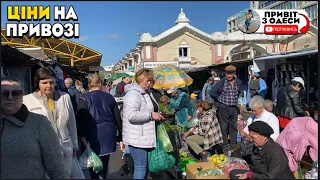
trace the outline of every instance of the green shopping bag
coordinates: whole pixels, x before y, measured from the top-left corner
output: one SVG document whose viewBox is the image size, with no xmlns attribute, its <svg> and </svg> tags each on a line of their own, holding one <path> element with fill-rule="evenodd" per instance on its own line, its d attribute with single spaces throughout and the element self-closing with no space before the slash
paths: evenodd
<svg viewBox="0 0 320 180">
<path fill-rule="evenodd" d="M 100 172 L 103 168 L 103 164 L 101 160 L 94 152 L 88 145 L 86 149 L 79 159 L 79 163 L 83 170 L 84 169 L 88 169 L 93 168 L 93 171 L 96 173 Z"/>
<path fill-rule="evenodd" d="M 173 147 L 168 134 L 163 124 L 159 124 L 161 125 L 157 125 L 158 137 L 161 142 L 163 146 L 163 149 L 167 152 L 171 152 L 173 151 Z"/>
<path fill-rule="evenodd" d="M 158 171 L 167 169 L 172 167 L 174 164 L 176 160 L 175 159 L 172 155 L 167 154 L 163 148 L 161 141 L 157 138 L 156 143 L 156 147 L 155 149 L 148 153 L 148 167 L 151 172 L 156 172 Z"/>
</svg>

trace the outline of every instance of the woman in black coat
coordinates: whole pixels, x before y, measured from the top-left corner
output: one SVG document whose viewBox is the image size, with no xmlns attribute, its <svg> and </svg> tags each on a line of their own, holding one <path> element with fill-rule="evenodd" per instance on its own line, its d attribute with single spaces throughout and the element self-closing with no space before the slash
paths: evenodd
<svg viewBox="0 0 320 180">
<path fill-rule="evenodd" d="M 249 135 L 251 140 L 255 145 L 256 147 L 251 155 L 251 164 L 249 164 L 250 170 L 232 170 L 230 173 L 230 179 L 294 179 L 294 176 L 290 168 L 288 163 L 288 159 L 282 147 L 277 143 L 273 141 L 269 136 L 274 133 L 272 128 L 266 123 L 262 121 L 256 121 L 249 125 Z"/>
<path fill-rule="evenodd" d="M 78 135 L 83 142 L 89 142 L 91 149 L 99 156 L 102 161 L 103 165 L 103 169 L 101 174 L 104 180 L 106 179 L 110 154 L 116 151 L 117 132 L 121 136 L 122 132 L 122 128 L 120 112 L 116 103 L 115 99 L 108 93 L 106 93 L 101 90 L 102 86 L 102 79 L 96 74 L 92 74 L 89 79 L 89 87 L 91 91 L 87 93 L 82 95 L 79 99 L 78 107 L 77 112 L 77 121 Z M 99 179 L 99 174 L 95 173 L 90 168 L 91 179 Z"/>
<path fill-rule="evenodd" d="M 280 125 L 280 128 L 284 129 L 291 119 L 298 117 L 310 116 L 309 112 L 304 110 L 304 105 L 303 107 L 302 102 L 303 96 L 301 95 L 301 91 L 305 88 L 304 84 L 304 80 L 300 77 L 296 77 L 292 79 L 291 84 L 286 86 L 287 87 L 280 88 L 277 94 L 277 101 L 275 109 L 274 108 L 275 113 L 278 117 Z"/>
</svg>

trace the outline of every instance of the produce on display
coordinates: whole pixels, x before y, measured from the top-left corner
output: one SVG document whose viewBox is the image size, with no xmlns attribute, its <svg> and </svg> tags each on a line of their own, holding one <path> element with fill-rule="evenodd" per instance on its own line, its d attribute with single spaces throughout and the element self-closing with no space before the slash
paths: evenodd
<svg viewBox="0 0 320 180">
<path fill-rule="evenodd" d="M 234 157 L 230 157 L 229 159 L 224 162 L 223 163 L 223 167 L 227 175 L 229 176 L 230 172 L 235 169 L 240 169 L 249 170 L 248 164 L 247 164 L 245 160 L 238 158 Z"/>
<path fill-rule="evenodd" d="M 197 163 L 197 161 L 189 157 L 188 158 L 187 152 L 182 152 L 181 154 L 180 152 L 179 166 L 183 172 L 186 172 L 186 165 L 189 164 L 193 164 Z"/>
<path fill-rule="evenodd" d="M 208 160 L 208 162 L 212 162 L 217 163 L 221 168 L 223 164 L 223 162 L 224 162 L 229 159 L 228 158 L 226 155 L 222 154 L 215 154 L 211 156 Z"/>
<path fill-rule="evenodd" d="M 184 129 L 183 128 L 178 126 L 179 125 L 173 125 L 169 123 L 171 122 L 164 122 L 165 126 L 165 128 L 168 132 L 169 130 L 174 131 L 178 131 L 179 133 L 183 133 L 184 131 Z"/>
<path fill-rule="evenodd" d="M 197 172 L 197 176 L 202 177 L 211 176 L 215 176 L 224 175 L 223 171 L 220 169 L 215 168 L 213 169 L 208 169 L 204 170 L 200 168 L 198 174 Z"/>
</svg>

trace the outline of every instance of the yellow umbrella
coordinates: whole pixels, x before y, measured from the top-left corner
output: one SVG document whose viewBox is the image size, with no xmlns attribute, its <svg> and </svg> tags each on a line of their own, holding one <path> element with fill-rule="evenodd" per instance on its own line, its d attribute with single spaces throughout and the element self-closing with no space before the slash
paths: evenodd
<svg viewBox="0 0 320 180">
<path fill-rule="evenodd" d="M 183 88 L 183 87 L 191 85 L 193 83 L 193 79 L 184 72 L 184 71 L 177 67 L 173 65 L 162 65 L 153 69 L 154 77 L 155 82 L 154 83 L 153 87 L 156 89 L 163 90 L 167 90 L 171 88 L 169 87 L 176 86 L 179 88 Z"/>
</svg>

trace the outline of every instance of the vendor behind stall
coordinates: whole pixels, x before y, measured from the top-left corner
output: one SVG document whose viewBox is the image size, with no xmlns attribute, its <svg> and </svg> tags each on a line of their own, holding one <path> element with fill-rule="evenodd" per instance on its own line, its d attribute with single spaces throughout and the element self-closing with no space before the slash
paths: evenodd
<svg viewBox="0 0 320 180">
<path fill-rule="evenodd" d="M 251 170 L 243 170 L 235 169 L 230 172 L 230 179 L 248 179 L 246 178 L 253 179 L 295 179 L 293 174 L 289 166 L 288 159 L 282 147 L 271 138 L 270 137 L 274 132 L 272 128 L 266 123 L 262 121 L 256 121 L 249 125 L 249 132 L 250 140 L 254 143 L 256 147 L 251 156 L 251 163 L 249 166 Z"/>
<path fill-rule="evenodd" d="M 176 111 L 175 118 L 178 125 L 184 128 L 187 128 L 189 125 L 189 120 L 191 120 L 195 113 L 195 111 L 194 107 L 189 98 L 189 95 L 176 87 L 177 86 L 172 86 L 167 92 L 170 96 L 170 104 L 168 105 L 168 109 L 169 111 L 173 109 Z"/>
<path fill-rule="evenodd" d="M 166 95 L 164 95 L 160 97 L 159 108 L 160 112 L 169 116 L 174 115 L 175 111 L 174 109 L 170 110 L 168 110 L 168 106 L 170 103 L 170 98 Z"/>
</svg>

